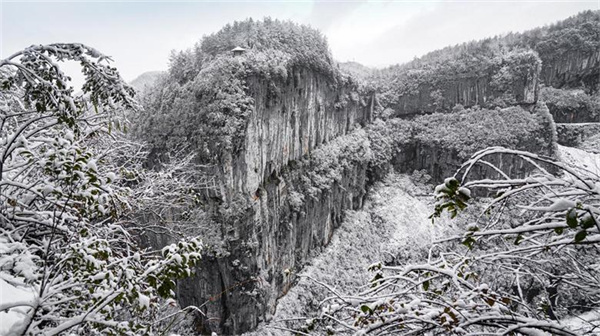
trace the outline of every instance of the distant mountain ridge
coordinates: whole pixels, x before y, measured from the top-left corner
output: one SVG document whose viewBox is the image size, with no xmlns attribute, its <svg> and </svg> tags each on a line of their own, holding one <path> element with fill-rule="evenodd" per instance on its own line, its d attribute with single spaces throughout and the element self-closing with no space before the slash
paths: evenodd
<svg viewBox="0 0 600 336">
<path fill-rule="evenodd" d="M 374 74 L 377 70 L 354 61 L 349 61 L 345 62 L 337 62 L 338 66 L 343 73 L 354 76 L 358 79 L 365 79 Z"/>
<path fill-rule="evenodd" d="M 148 71 L 143 73 L 128 83 L 135 89 L 139 92 L 145 89 L 145 88 L 153 86 L 161 76 L 166 75 L 166 71 Z"/>
</svg>

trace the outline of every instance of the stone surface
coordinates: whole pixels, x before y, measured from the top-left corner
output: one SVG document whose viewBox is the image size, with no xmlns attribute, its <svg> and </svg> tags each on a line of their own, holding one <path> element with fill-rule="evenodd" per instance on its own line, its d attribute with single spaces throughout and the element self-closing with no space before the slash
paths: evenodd
<svg viewBox="0 0 600 336">
<path fill-rule="evenodd" d="M 566 55 L 553 59 L 544 59 L 540 76 L 542 81 L 546 86 L 550 86 L 558 88 L 565 87 L 578 87 L 584 84 L 592 90 L 597 90 L 600 79 L 600 50 L 592 53 L 587 53 L 576 51 L 571 51 Z"/>
</svg>

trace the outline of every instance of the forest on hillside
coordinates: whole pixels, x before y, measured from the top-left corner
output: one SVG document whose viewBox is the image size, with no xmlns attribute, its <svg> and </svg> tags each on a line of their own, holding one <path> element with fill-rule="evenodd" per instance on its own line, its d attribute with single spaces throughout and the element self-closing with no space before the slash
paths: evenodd
<svg viewBox="0 0 600 336">
<path fill-rule="evenodd" d="M 104 53 L 78 42 L 32 45 L 0 61 L 0 304 L 1 333 L 9 335 L 219 335 L 250 333 L 261 335 L 579 335 L 599 332 L 600 154 L 600 11 L 587 11 L 549 26 L 444 48 L 404 64 L 374 70 L 354 62 L 335 62 L 324 34 L 312 27 L 275 19 L 237 21 L 203 38 L 190 49 L 172 53 L 167 73 L 148 73 L 127 85 Z M 62 68 L 64 60 L 78 64 L 84 76 L 83 92 L 76 92 Z"/>
</svg>

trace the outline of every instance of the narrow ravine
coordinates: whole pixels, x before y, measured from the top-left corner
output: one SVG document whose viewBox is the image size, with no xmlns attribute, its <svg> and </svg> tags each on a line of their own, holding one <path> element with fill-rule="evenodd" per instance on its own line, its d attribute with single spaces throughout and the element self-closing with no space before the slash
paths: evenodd
<svg viewBox="0 0 600 336">
<path fill-rule="evenodd" d="M 262 325 L 256 330 L 245 335 L 287 335 L 291 333 L 278 328 L 286 326 L 283 321 L 302 318 L 307 319 L 318 310 L 319 301 L 332 294 L 316 281 L 326 284 L 332 288 L 347 293 L 368 283 L 373 275 L 367 270 L 368 266 L 379 261 L 401 263 L 425 258 L 429 247 L 435 239 L 453 230 L 453 223 L 444 219 L 433 224 L 428 217 L 432 210 L 433 204 L 430 187 L 415 184 L 409 176 L 392 173 L 385 180 L 374 185 L 362 210 L 356 211 L 347 211 L 345 220 L 335 232 L 330 243 L 324 250 L 299 272 L 299 280 L 287 293 L 278 300 L 277 309 L 269 324 Z"/>
</svg>

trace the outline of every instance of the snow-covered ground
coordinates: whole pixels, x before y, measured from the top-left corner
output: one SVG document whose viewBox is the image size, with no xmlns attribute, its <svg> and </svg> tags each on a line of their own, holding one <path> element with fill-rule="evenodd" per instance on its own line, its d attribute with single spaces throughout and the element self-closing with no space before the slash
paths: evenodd
<svg viewBox="0 0 600 336">
<path fill-rule="evenodd" d="M 586 151 L 581 149 L 570 147 L 563 146 L 559 145 L 558 147 L 561 160 L 565 163 L 578 167 L 584 168 L 597 175 L 600 176 L 600 154 L 592 153 Z"/>
<path fill-rule="evenodd" d="M 563 320 L 562 323 L 568 325 L 572 331 L 578 333 L 582 335 L 600 335 L 600 330 L 590 330 L 591 326 L 600 324 L 600 310 L 593 310 L 571 318 Z"/>
<path fill-rule="evenodd" d="M 363 209 L 358 211 L 348 211 L 344 222 L 335 232 L 331 242 L 321 254 L 301 270 L 299 281 L 286 295 L 279 299 L 276 312 L 270 324 L 259 328 L 255 331 L 245 335 L 287 335 L 291 334 L 276 328 L 285 324 L 279 322 L 287 319 L 308 318 L 309 311 L 318 311 L 319 302 L 331 293 L 311 279 L 317 280 L 343 292 L 350 292 L 367 284 L 373 276 L 367 269 L 369 265 L 381 261 L 403 263 L 425 258 L 429 247 L 434 240 L 454 230 L 449 221 L 442 219 L 433 224 L 428 217 L 433 211 L 433 196 L 413 196 L 424 193 L 405 175 L 391 174 L 385 181 L 375 184 Z"/>
<path fill-rule="evenodd" d="M 12 285 L 0 278 L 0 307 L 5 307 L 13 303 L 33 300 L 34 296 L 34 293 L 22 287 L 16 287 Z M 26 308 L 19 307 L 21 308 L 13 308 L 9 310 L 4 310 L 0 311 L 0 336 L 9 335 L 11 334 L 10 329 L 23 321 L 26 313 Z"/>
</svg>

